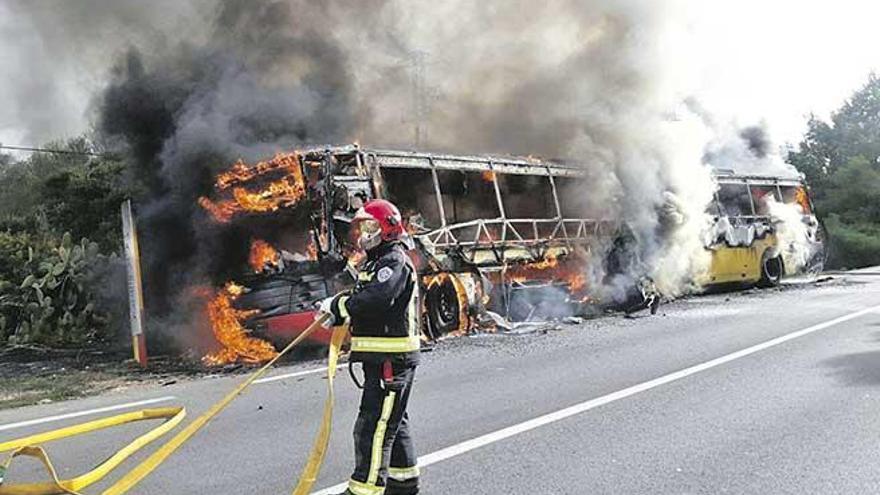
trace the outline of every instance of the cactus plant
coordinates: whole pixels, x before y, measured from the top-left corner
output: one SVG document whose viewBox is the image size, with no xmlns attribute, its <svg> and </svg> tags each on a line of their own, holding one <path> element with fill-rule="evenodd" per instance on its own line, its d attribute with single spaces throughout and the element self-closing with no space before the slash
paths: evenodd
<svg viewBox="0 0 880 495">
<path fill-rule="evenodd" d="M 51 346 L 78 346 L 92 343 L 106 337 L 106 320 L 95 308 L 93 293 L 88 284 L 90 271 L 105 259 L 100 253 L 96 244 L 84 239 L 78 244 L 73 242 L 69 232 L 60 239 L 46 239 L 28 234 L 15 234 L 0 232 L 0 344 L 37 344 Z"/>
</svg>

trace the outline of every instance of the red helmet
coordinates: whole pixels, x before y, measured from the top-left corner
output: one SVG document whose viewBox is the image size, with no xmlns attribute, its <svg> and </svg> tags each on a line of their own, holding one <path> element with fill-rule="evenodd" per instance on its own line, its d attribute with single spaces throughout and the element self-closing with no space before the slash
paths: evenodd
<svg viewBox="0 0 880 495">
<path fill-rule="evenodd" d="M 401 215 L 397 207 L 391 202 L 381 199 L 369 200 L 362 208 L 357 211 L 352 223 L 358 230 L 358 243 L 362 249 L 368 250 L 377 246 L 383 241 L 401 240 L 407 235 L 403 224 Z"/>
</svg>

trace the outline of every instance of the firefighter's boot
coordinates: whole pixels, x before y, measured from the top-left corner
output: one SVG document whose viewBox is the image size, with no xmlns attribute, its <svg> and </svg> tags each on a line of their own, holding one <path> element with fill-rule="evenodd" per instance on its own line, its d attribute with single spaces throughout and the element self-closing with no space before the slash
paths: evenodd
<svg viewBox="0 0 880 495">
<path fill-rule="evenodd" d="M 391 480 L 386 487 L 384 495 L 418 495 L 419 491 L 418 482 L 418 478 L 413 480 L 410 480 L 406 483 L 395 483 Z"/>
</svg>

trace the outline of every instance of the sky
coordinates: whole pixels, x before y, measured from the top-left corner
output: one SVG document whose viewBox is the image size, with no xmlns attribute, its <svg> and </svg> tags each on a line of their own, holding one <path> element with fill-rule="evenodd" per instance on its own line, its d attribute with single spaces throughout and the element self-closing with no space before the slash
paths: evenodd
<svg viewBox="0 0 880 495">
<path fill-rule="evenodd" d="M 686 57 L 688 87 L 703 105 L 714 114 L 742 125 L 765 124 L 776 144 L 795 143 L 801 138 L 809 114 L 825 118 L 866 81 L 872 71 L 880 71 L 880 30 L 877 25 L 880 14 L 880 3 L 867 0 L 812 1 L 808 0 L 693 0 L 680 34 L 689 49 L 671 57 Z M 0 66 L 5 67 L 0 76 L 0 143 L 29 145 L 78 135 L 88 127 L 88 110 L 91 98 L 105 78 L 111 57 L 97 57 L 84 64 L 46 53 L 41 57 L 33 57 L 43 42 L 38 30 L 24 20 L 15 18 L 4 4 L 7 0 L 0 0 Z M 12 112 L 12 98 L 52 98 L 51 108 L 65 108 L 65 112 L 52 112 L 39 116 L 42 128 L 38 131 L 21 126 L 21 119 Z M 40 66 L 57 67 L 58 78 L 31 78 L 32 68 Z M 10 88 L 21 87 L 22 80 L 33 90 L 24 93 Z M 175 28 L 170 26 L 156 26 L 157 31 Z"/>
<path fill-rule="evenodd" d="M 739 0 L 735 1 L 705 0 L 689 21 L 696 50 L 700 98 L 714 112 L 729 115 L 743 125 L 765 121 L 777 143 L 798 141 L 804 132 L 806 120 L 811 113 L 825 119 L 865 82 L 872 71 L 880 71 L 880 2 L 861 0 Z"/>
</svg>

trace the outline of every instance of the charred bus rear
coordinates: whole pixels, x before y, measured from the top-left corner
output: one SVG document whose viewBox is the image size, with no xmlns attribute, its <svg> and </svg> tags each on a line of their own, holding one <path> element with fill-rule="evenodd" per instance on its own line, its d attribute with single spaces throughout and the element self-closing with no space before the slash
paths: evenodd
<svg viewBox="0 0 880 495">
<path fill-rule="evenodd" d="M 823 270 L 826 252 L 824 231 L 816 216 L 806 185 L 801 178 L 791 177 L 744 175 L 719 170 L 716 174 L 717 190 L 708 211 L 715 221 L 706 244 L 712 255 L 710 270 L 699 282 L 703 285 L 738 284 L 777 285 L 784 276 L 818 272 Z"/>
</svg>

